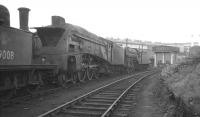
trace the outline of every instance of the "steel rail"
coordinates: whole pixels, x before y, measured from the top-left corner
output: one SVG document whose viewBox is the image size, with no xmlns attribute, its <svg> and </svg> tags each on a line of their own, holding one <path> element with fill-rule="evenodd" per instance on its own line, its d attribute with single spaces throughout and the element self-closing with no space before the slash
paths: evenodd
<svg viewBox="0 0 200 117">
<path fill-rule="evenodd" d="M 72 105 L 72 104 L 82 100 L 86 98 L 94 93 L 96 93 L 96 92 L 101 90 L 114 84 L 119 82 L 133 77 L 139 75 L 146 73 L 153 72 L 151 71 L 144 71 L 146 72 L 142 72 L 135 74 L 134 74 L 130 76 L 126 76 L 125 78 L 117 80 L 101 87 L 91 91 L 88 93 L 74 99 L 61 105 L 46 112 L 36 117 L 45 117 L 54 113 L 54 112 L 58 112 L 56 111 L 63 108 L 63 107 Z"/>
</svg>

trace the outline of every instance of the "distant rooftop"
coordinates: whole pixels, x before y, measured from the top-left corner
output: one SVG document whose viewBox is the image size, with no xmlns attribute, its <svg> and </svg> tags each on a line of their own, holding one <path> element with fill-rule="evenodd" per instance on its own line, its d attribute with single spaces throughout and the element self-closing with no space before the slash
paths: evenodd
<svg viewBox="0 0 200 117">
<path fill-rule="evenodd" d="M 179 48 L 178 47 L 168 46 L 155 46 L 151 49 L 155 52 L 179 52 Z"/>
<path fill-rule="evenodd" d="M 124 39 L 118 39 L 120 38 L 116 39 L 112 38 L 106 38 L 113 41 L 117 43 L 125 44 L 128 43 L 126 44 L 141 45 L 145 45 L 149 46 L 147 45 L 152 46 L 160 45 L 164 45 L 168 46 L 166 45 L 171 46 L 186 46 L 199 45 L 199 43 L 197 42 L 192 42 L 194 43 L 189 42 L 183 43 L 168 43 L 156 42 L 146 41 L 138 40 Z"/>
</svg>

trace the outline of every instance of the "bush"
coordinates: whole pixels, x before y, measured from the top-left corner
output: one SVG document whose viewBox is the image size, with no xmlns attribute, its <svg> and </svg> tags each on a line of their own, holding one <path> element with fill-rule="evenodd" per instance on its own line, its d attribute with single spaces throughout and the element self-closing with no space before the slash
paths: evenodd
<svg viewBox="0 0 200 117">
<path fill-rule="evenodd" d="M 188 108 L 189 108 L 196 113 L 200 113 L 200 109 L 199 111 L 200 105 L 200 64 L 196 65 L 190 66 L 188 66 L 186 68 L 179 70 L 177 70 L 178 65 L 168 66 L 166 67 L 162 70 L 161 75 L 165 77 L 163 77 L 164 82 L 173 93 L 176 98 L 180 98 Z"/>
</svg>

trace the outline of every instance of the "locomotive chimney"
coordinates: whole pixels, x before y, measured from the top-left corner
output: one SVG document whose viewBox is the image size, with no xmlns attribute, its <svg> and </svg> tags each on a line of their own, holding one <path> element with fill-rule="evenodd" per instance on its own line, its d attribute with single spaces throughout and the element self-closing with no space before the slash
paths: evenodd
<svg viewBox="0 0 200 117">
<path fill-rule="evenodd" d="M 24 30 L 29 31 L 28 23 L 29 13 L 30 9 L 23 7 L 19 8 L 18 7 L 19 12 L 20 24 L 20 29 Z"/>
<path fill-rule="evenodd" d="M 59 16 L 52 16 L 52 26 L 61 26 L 65 24 L 65 19 L 63 17 Z"/>
</svg>

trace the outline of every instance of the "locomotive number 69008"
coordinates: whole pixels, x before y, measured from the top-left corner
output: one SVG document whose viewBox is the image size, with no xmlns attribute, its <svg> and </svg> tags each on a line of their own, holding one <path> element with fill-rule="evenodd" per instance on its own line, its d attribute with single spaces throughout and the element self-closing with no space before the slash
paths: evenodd
<svg viewBox="0 0 200 117">
<path fill-rule="evenodd" d="M 0 50 L 0 60 L 13 60 L 15 56 L 15 55 L 14 51 L 8 50 Z"/>
</svg>

